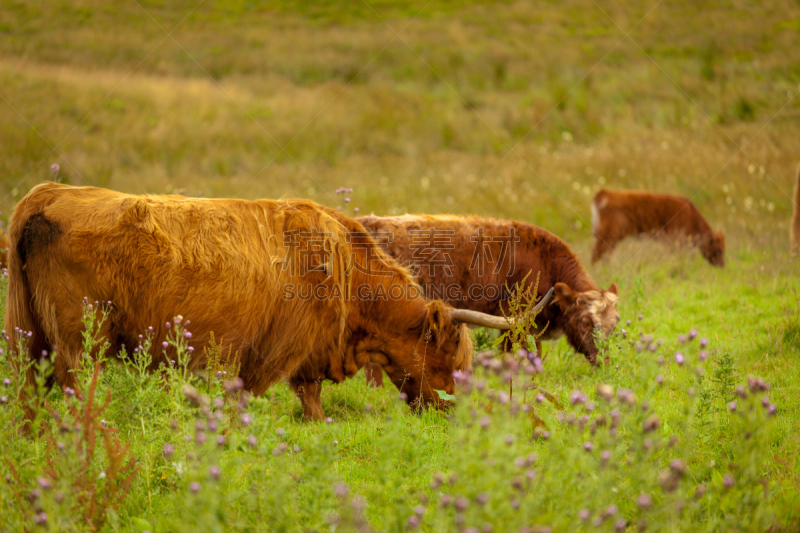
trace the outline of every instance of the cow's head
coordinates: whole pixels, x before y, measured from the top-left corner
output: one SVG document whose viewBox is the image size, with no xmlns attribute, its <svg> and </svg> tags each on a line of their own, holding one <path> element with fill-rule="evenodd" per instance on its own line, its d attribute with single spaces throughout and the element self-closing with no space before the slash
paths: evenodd
<svg viewBox="0 0 800 533">
<path fill-rule="evenodd" d="M 404 395 L 408 404 L 417 407 L 428 404 L 444 408 L 450 403 L 440 399 L 437 390 L 454 393 L 453 373 L 457 370 L 466 370 L 471 366 L 472 342 L 466 324 L 453 317 L 453 309 L 440 301 L 426 301 L 423 313 L 418 316 L 404 327 L 400 317 L 375 336 L 373 347 L 369 349 L 371 361 L 382 366 L 391 380 Z"/>
<path fill-rule="evenodd" d="M 566 283 L 555 283 L 555 304 L 559 307 L 565 318 L 563 329 L 569 343 L 577 351 L 585 356 L 591 364 L 596 365 L 598 349 L 595 343 L 595 330 L 600 329 L 606 337 L 611 333 L 620 319 L 619 315 L 616 310 L 616 304 L 618 299 L 616 283 L 612 283 L 608 290 L 593 290 L 582 292 L 573 291 Z"/>
<path fill-rule="evenodd" d="M 717 232 L 709 237 L 702 249 L 702 253 L 711 265 L 715 266 L 724 267 L 725 240 L 725 235 L 721 232 Z"/>
</svg>

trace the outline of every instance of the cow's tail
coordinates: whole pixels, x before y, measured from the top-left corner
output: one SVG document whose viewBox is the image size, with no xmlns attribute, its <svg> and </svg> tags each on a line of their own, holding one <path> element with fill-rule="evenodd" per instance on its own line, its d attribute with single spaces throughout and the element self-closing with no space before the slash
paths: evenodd
<svg viewBox="0 0 800 533">
<path fill-rule="evenodd" d="M 9 223 L 8 281 L 4 326 L 8 344 L 8 357 L 17 379 L 25 379 L 20 399 L 26 406 L 26 415 L 30 419 L 33 413 L 28 401 L 35 383 L 37 364 L 46 351 L 49 355 L 51 349 L 33 305 L 33 292 L 29 282 L 26 270 L 26 259 L 31 251 L 31 241 L 35 238 L 36 226 L 43 223 L 48 224 L 42 213 L 45 207 L 54 200 L 54 195 L 44 195 L 40 193 L 55 184 L 44 184 L 35 188 L 21 200 L 14 210 Z"/>
<path fill-rule="evenodd" d="M 800 164 L 798 164 L 793 195 L 793 203 L 792 216 L 790 226 L 790 244 L 792 252 L 800 252 Z"/>
</svg>

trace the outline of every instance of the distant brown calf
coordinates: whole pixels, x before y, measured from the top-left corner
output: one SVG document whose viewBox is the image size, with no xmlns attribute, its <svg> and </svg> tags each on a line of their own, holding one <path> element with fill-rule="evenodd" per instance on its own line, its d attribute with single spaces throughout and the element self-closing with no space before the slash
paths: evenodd
<svg viewBox="0 0 800 533">
<path fill-rule="evenodd" d="M 618 242 L 629 236 L 647 235 L 686 238 L 694 245 L 698 246 L 703 256 L 714 266 L 724 267 L 725 238 L 722 232 L 714 233 L 710 226 L 690 200 L 681 196 L 662 194 L 632 190 L 610 191 L 602 188 L 595 196 L 592 206 L 592 229 L 595 241 L 592 257 L 592 265 L 614 249 Z"/>
<path fill-rule="evenodd" d="M 793 208 L 790 226 L 790 244 L 792 252 L 796 253 L 796 252 L 800 251 L 800 164 L 798 164 L 796 175 L 796 181 L 793 196 Z"/>
</svg>

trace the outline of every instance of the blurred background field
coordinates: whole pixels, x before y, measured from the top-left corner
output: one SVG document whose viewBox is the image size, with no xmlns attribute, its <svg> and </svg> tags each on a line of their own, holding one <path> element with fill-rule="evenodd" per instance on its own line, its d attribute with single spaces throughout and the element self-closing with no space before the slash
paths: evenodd
<svg viewBox="0 0 800 533">
<path fill-rule="evenodd" d="M 589 199 L 600 186 L 650 188 L 690 195 L 713 224 L 733 234 L 731 247 L 763 240 L 763 234 L 786 235 L 794 168 L 800 152 L 800 50 L 800 6 L 791 2 L 715 2 L 699 7 L 695 2 L 578 2 L 304 2 L 298 5 L 276 2 L 4 2 L 0 15 L 0 158 L 0 209 L 5 215 L 32 185 L 47 178 L 53 162 L 72 183 L 97 185 L 125 191 L 159 193 L 184 190 L 187 195 L 257 197 L 308 197 L 328 205 L 338 205 L 333 191 L 341 186 L 353 187 L 352 205 L 374 213 L 433 212 L 471 213 L 519 219 L 541 224 L 577 244 L 589 238 Z"/>
<path fill-rule="evenodd" d="M 586 261 L 591 245 L 589 201 L 600 187 L 652 189 L 689 195 L 714 228 L 727 233 L 727 264 L 724 270 L 711 269 L 695 251 L 675 251 L 655 242 L 626 240 L 608 262 L 589 270 L 601 285 L 620 284 L 622 320 L 633 319 L 631 338 L 639 333 L 665 338 L 665 354 L 680 348 L 675 337 L 695 326 L 713 342 L 708 375 L 728 372 L 727 385 L 711 387 L 717 407 L 708 430 L 686 456 L 699 481 L 710 478 L 714 462 L 742 460 L 731 450 L 742 443 L 722 418 L 734 384 L 753 372 L 770 380 L 779 410 L 757 459 L 760 474 L 781 484 L 795 503 L 800 485 L 800 437 L 795 423 L 800 413 L 800 333 L 797 260 L 788 254 L 788 225 L 795 168 L 800 157 L 800 4 L 793 2 L 598 1 L 586 0 L 515 2 L 189 2 L 1 1 L 0 9 L 0 218 L 5 219 L 31 186 L 51 177 L 51 164 L 60 165 L 59 180 L 137 193 L 176 193 L 207 197 L 307 197 L 329 206 L 343 205 L 337 187 L 353 187 L 348 212 L 395 214 L 407 212 L 476 214 L 536 222 L 566 239 Z M 369 495 L 368 515 L 377 528 L 398 530 L 436 470 L 486 468 L 486 464 L 454 463 L 448 420 L 434 412 L 417 417 L 396 408 L 394 390 L 368 390 L 360 375 L 348 383 L 323 389 L 324 408 L 342 425 L 334 430 L 303 423 L 296 401 L 282 384 L 254 405 L 262 441 L 273 440 L 275 427 L 287 428 L 305 450 L 318 435 L 336 434 L 341 443 L 329 475 Z M 647 368 L 648 379 L 661 370 L 675 386 L 659 388 L 640 380 L 643 367 L 631 341 L 614 353 L 619 364 L 596 372 L 562 342 L 550 348 L 540 382 L 565 403 L 574 388 L 590 391 L 602 380 L 645 396 L 665 422 L 662 434 L 683 434 L 685 390 L 698 386 L 689 370 Z M 128 384 L 113 405 L 114 422 L 145 467 L 121 516 L 168 517 L 185 488 L 159 450 L 172 437 L 166 415 Z M 605 505 L 616 497 L 610 493 L 572 491 L 566 482 L 562 518 L 583 505 Z M 40 447 L 15 441 L 12 454 L 23 464 Z M 687 515 L 661 525 L 676 532 L 694 523 Z M 708 514 L 748 512 L 724 509 L 715 495 Z M 142 424 L 128 414 L 130 404 L 142 407 Z M 480 490 L 494 483 L 471 471 Z M 618 494 L 631 502 L 636 495 L 630 485 Z M 380 511 L 391 504 L 399 510 L 392 520 Z M 602 490 L 619 487 L 618 479 L 605 479 Z M 386 469 L 391 483 L 376 477 L 376 467 Z M 519 440 L 514 449 L 526 454 L 529 441 Z M 36 460 L 29 461 L 27 473 L 35 480 Z M 314 522 L 324 523 L 321 509 L 313 509 Z M 491 445 L 505 450 L 499 432 Z M 561 493 L 550 494 L 557 509 Z M 105 378 L 113 386 L 121 373 Z"/>
</svg>

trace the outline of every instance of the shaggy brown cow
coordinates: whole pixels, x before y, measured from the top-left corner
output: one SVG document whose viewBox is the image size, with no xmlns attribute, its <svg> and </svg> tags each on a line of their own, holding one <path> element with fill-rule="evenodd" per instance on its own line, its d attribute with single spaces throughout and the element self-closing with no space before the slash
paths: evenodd
<svg viewBox="0 0 800 533">
<path fill-rule="evenodd" d="M 528 275 L 526 284 L 534 284 L 538 272 L 541 276 L 538 289 L 539 296 L 544 295 L 551 286 L 555 288 L 554 304 L 544 307 L 535 320 L 538 332 L 548 324 L 540 340 L 554 340 L 565 334 L 572 347 L 587 358 L 591 364 L 597 364 L 598 349 L 594 339 L 594 328 L 601 328 L 607 336 L 620 319 L 616 311 L 617 287 L 613 283 L 607 291 L 599 288 L 564 241 L 542 228 L 519 222 L 477 217 L 407 215 L 396 217 L 363 217 L 358 219 L 373 235 L 376 240 L 385 244 L 388 252 L 402 264 L 411 267 L 429 297 L 441 298 L 452 306 L 500 316 L 504 311 L 508 296 L 503 287 L 512 288 Z"/>
<path fill-rule="evenodd" d="M 800 165 L 799 163 L 796 172 L 796 181 L 793 194 L 793 204 L 792 215 L 790 225 L 790 248 L 793 253 L 800 251 Z"/>
<path fill-rule="evenodd" d="M 426 301 L 409 273 L 379 249 L 360 224 L 342 214 L 309 201 L 191 199 L 179 196 L 134 196 L 103 189 L 48 183 L 35 187 L 18 204 L 9 223 L 11 243 L 6 325 L 13 346 L 22 331 L 29 337 L 27 347 L 33 357 L 55 350 L 55 379 L 63 386 L 74 386 L 73 371 L 81 358 L 83 300 L 113 302 L 113 310 L 100 333 L 110 344 L 112 353 L 137 345 L 138 335 L 152 326 L 155 347 L 167 338 L 166 323 L 179 313 L 190 320 L 191 347 L 203 347 L 212 333 L 241 357 L 241 377 L 246 388 L 259 395 L 280 378 L 290 378 L 296 387 L 304 382 L 293 377 L 308 359 L 324 370 L 316 376 L 340 382 L 370 361 L 380 364 L 409 401 L 442 405 L 435 390 L 453 391 L 453 371 L 470 366 L 471 342 L 465 323 L 440 301 Z M 201 349 L 194 350 L 190 368 L 203 368 L 206 362 Z M 172 348 L 154 355 L 153 367 L 175 357 Z M 301 396 L 308 416 L 309 402 Z M 310 414 L 319 418 L 322 407 Z M 26 377 L 32 384 L 35 370 Z"/>
<path fill-rule="evenodd" d="M 592 205 L 592 229 L 595 242 L 592 254 L 592 264 L 596 263 L 606 254 L 612 251 L 618 242 L 628 236 L 647 235 L 664 236 L 687 239 L 692 244 L 698 246 L 703 256 L 714 266 L 724 267 L 725 238 L 722 232 L 714 232 L 693 203 L 686 197 L 631 190 L 613 191 L 602 189 L 595 195 Z"/>
</svg>

